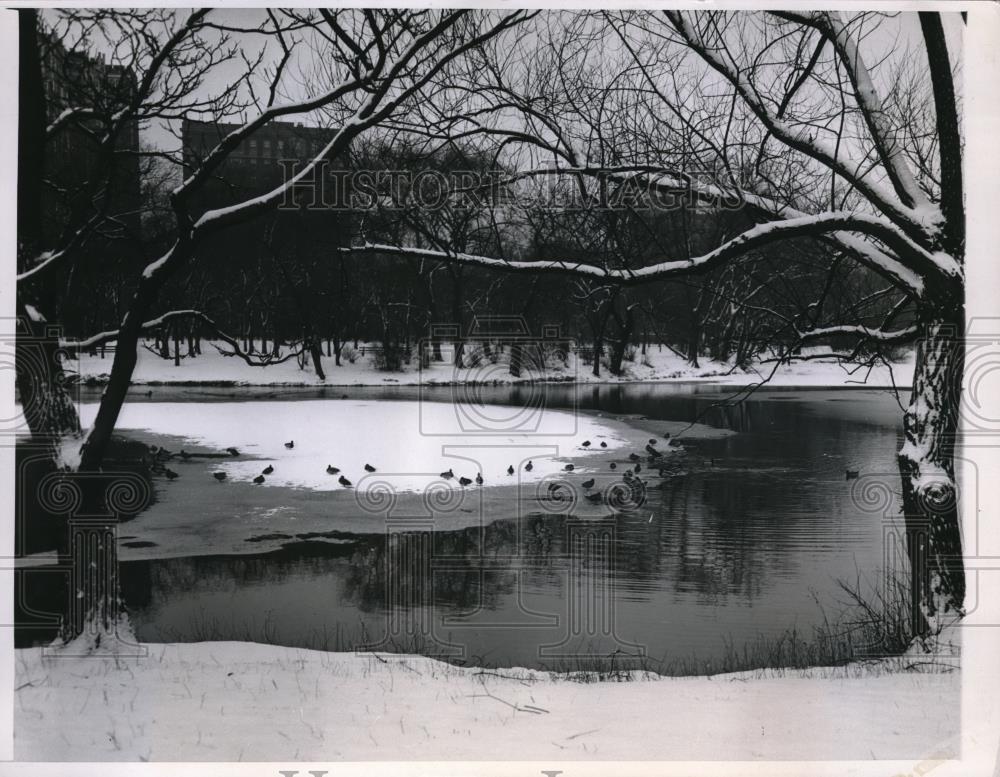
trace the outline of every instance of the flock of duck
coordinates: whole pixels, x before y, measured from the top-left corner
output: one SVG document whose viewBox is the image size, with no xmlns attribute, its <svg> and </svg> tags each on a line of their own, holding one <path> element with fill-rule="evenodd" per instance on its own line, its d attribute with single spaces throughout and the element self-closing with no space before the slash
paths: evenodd
<svg viewBox="0 0 1000 777">
<path fill-rule="evenodd" d="M 177 457 L 182 459 L 238 457 L 240 453 L 236 447 L 226 448 L 226 454 L 190 453 L 183 450 L 176 454 L 160 446 L 150 445 L 149 449 L 150 457 L 145 459 L 154 471 L 162 471 L 168 480 L 176 480 L 180 475 L 166 466 L 165 462 Z M 624 483 L 640 486 L 644 483 L 638 476 L 642 469 L 641 456 L 634 452 L 627 456 L 632 465 L 622 472 Z M 447 481 L 454 480 L 464 488 L 472 485 L 483 486 L 485 482 L 482 472 L 477 472 L 473 479 L 462 475 L 456 476 L 453 467 L 440 473 L 440 478 Z M 650 437 L 645 447 L 649 465 L 654 465 L 664 454 L 656 448 L 657 440 Z M 336 476 L 341 487 L 350 488 L 353 484 L 336 465 L 328 464 L 325 472 L 331 476 Z M 276 469 L 269 463 L 253 480 L 254 484 L 261 485 Z M 225 470 L 217 470 L 211 474 L 219 483 L 228 479 Z M 580 482 L 581 487 L 588 492 L 595 486 L 595 477 Z M 378 471 L 373 465 L 365 462 L 364 471 L 369 474 Z M 596 503 L 602 499 L 601 494 L 588 494 L 587 498 Z M 517 471 L 512 463 L 506 470 L 506 475 L 511 478 Z M 575 470 L 575 464 L 569 463 L 563 467 L 563 472 L 570 473 Z M 527 472 L 533 471 L 534 465 L 530 459 L 522 468 Z M 591 440 L 584 440 L 580 447 L 588 450 L 592 445 Z M 286 449 L 295 449 L 294 439 L 284 443 Z M 550 494 L 559 488 L 559 484 L 549 483 Z M 618 466 L 616 462 L 609 462 L 610 470 L 616 470 Z M 601 441 L 599 447 L 608 448 L 607 442 Z M 669 433 L 665 437 L 669 442 Z"/>
<path fill-rule="evenodd" d="M 178 473 L 166 466 L 166 462 L 176 457 L 185 460 L 196 458 L 220 458 L 241 456 L 239 450 L 234 447 L 226 448 L 226 454 L 210 453 L 191 454 L 182 449 L 177 455 L 161 446 L 149 445 L 149 455 L 142 458 L 153 472 L 162 472 L 170 482 L 180 477 Z M 630 464 L 622 473 L 623 482 L 631 486 L 645 487 L 645 481 L 638 476 L 642 469 L 642 456 L 632 451 L 628 456 Z M 454 480 L 464 488 L 472 485 L 483 486 L 485 482 L 481 471 L 472 478 L 455 475 L 453 468 L 440 472 L 440 478 L 447 481 Z M 647 457 L 647 467 L 655 468 L 664 455 L 656 448 L 658 441 L 650 437 L 643 449 Z M 338 477 L 338 482 L 342 487 L 349 488 L 354 484 L 336 466 L 327 465 L 326 474 Z M 262 485 L 274 471 L 274 466 L 269 464 L 253 480 L 253 484 Z M 586 493 L 595 486 L 595 478 L 590 478 L 579 483 Z M 227 472 L 218 469 L 211 474 L 218 482 L 227 480 Z M 844 472 L 846 481 L 859 478 L 859 471 L 848 469 Z M 596 504 L 604 497 L 599 493 L 587 493 L 585 497 Z M 550 497 L 561 487 L 558 483 L 549 483 Z M 377 468 L 366 462 L 363 467 L 366 473 L 375 473 Z M 563 467 L 563 472 L 572 473 L 576 466 L 570 462 Z M 523 467 L 524 471 L 531 472 L 535 467 L 530 459 Z M 516 469 L 512 463 L 506 470 L 507 477 L 514 476 Z M 285 449 L 295 449 L 294 439 L 284 443 Z M 589 449 L 592 445 L 591 440 L 585 440 L 579 447 Z M 618 464 L 613 461 L 608 464 L 611 471 L 617 470 Z M 667 432 L 663 437 L 670 445 L 670 436 Z M 657 473 L 662 477 L 666 472 L 660 467 Z M 606 442 L 602 441 L 598 444 L 602 448 L 608 447 Z M 711 458 L 711 464 L 715 466 L 715 460 Z"/>
</svg>

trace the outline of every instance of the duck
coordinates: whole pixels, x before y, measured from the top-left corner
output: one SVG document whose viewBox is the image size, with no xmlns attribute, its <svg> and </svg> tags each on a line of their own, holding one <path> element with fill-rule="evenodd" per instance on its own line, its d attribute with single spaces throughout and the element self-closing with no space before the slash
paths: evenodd
<svg viewBox="0 0 1000 777">
<path fill-rule="evenodd" d="M 342 475 L 341 475 L 338 480 L 341 486 L 348 487 L 352 485 L 351 481 Z"/>
<path fill-rule="evenodd" d="M 531 472 L 533 469 L 533 464 L 531 460 L 529 460 L 525 467 L 525 471 Z"/>
<path fill-rule="evenodd" d="M 615 462 L 611 462 L 610 464 L 610 468 L 611 470 L 615 470 L 617 467 L 616 463 Z"/>
<path fill-rule="evenodd" d="M 220 482 L 224 481 L 226 478 L 226 472 L 222 471 L 218 471 L 213 473 L 213 477 Z"/>
<path fill-rule="evenodd" d="M 587 440 L 585 440 L 581 445 L 582 447 L 587 448 L 591 446 L 591 441 Z"/>
<path fill-rule="evenodd" d="M 284 447 L 287 449 L 293 449 L 294 447 L 294 440 L 292 440 L 285 443 L 284 442 Z"/>
<path fill-rule="evenodd" d="M 178 473 L 168 468 L 165 469 L 165 474 L 168 480 L 173 480 L 179 477 Z"/>
<path fill-rule="evenodd" d="M 512 465 L 510 465 L 507 469 L 507 473 L 510 477 L 511 476 L 513 475 L 515 471 Z"/>
<path fill-rule="evenodd" d="M 601 441 L 600 443 L 600 447 L 603 448 L 607 448 L 607 444 L 605 441 Z"/>
<path fill-rule="evenodd" d="M 267 475 L 273 474 L 274 468 L 272 465 L 268 465 L 267 467 L 262 470 L 262 474 Z"/>
<path fill-rule="evenodd" d="M 340 471 L 340 469 L 332 465 L 328 465 L 326 469 L 327 474 L 334 475 L 338 474 Z"/>
<path fill-rule="evenodd" d="M 446 480 L 448 480 L 454 477 L 453 469 L 449 467 L 449 470 L 440 473 L 440 477 Z"/>
<path fill-rule="evenodd" d="M 641 470 L 641 465 L 637 462 L 634 468 L 634 471 L 637 475 Z"/>
<path fill-rule="evenodd" d="M 254 483 L 258 485 L 263 484 L 265 481 L 265 477 L 262 475 L 258 475 L 253 479 L 253 483 Z"/>
<path fill-rule="evenodd" d="M 665 432 L 663 436 L 665 440 L 670 440 L 671 436 L 669 432 Z"/>
<path fill-rule="evenodd" d="M 231 456 L 236 457 L 240 455 L 239 450 L 234 447 L 228 447 L 226 450 Z"/>
<path fill-rule="evenodd" d="M 475 481 L 477 485 L 482 486 L 484 482 L 484 480 L 481 473 L 477 473 L 477 477 L 476 475 Z"/>
<path fill-rule="evenodd" d="M 634 452 L 629 454 L 629 459 L 634 462 L 640 460 L 640 456 Z"/>
<path fill-rule="evenodd" d="M 466 477 L 462 476 L 459 480 L 460 485 L 464 487 L 470 485 L 473 481 L 470 479 Z"/>
<path fill-rule="evenodd" d="M 845 470 L 845 480 L 850 480 L 859 478 L 859 470 L 851 470 L 847 469 L 849 470 Z"/>
<path fill-rule="evenodd" d="M 653 446 L 657 445 L 657 440 L 654 438 L 649 438 L 648 443 L 648 445 Z"/>
<path fill-rule="evenodd" d="M 575 467 L 573 464 L 566 464 L 563 471 L 570 472 L 574 471 Z"/>
<path fill-rule="evenodd" d="M 659 451 L 652 447 L 652 445 L 647 445 L 646 448 L 647 453 L 653 458 L 660 458 L 663 454 Z"/>
<path fill-rule="evenodd" d="M 365 471 L 371 473 L 375 472 L 376 468 L 371 465 L 367 463 L 364 466 Z"/>
<path fill-rule="evenodd" d="M 584 489 L 589 489 L 593 487 L 595 483 L 595 479 L 592 478 L 585 481 L 581 484 Z"/>
</svg>

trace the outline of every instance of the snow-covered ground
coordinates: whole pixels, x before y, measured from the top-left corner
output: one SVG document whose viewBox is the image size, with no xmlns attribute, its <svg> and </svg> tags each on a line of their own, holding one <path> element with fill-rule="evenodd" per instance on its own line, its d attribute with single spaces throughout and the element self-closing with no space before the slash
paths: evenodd
<svg viewBox="0 0 1000 777">
<path fill-rule="evenodd" d="M 734 369 L 732 365 L 704 359 L 696 369 L 668 349 L 650 345 L 645 356 L 637 354 L 634 362 L 625 362 L 625 375 L 617 378 L 602 368 L 600 378 L 595 378 L 578 354 L 570 353 L 567 365 L 553 359 L 543 370 L 525 370 L 520 379 L 510 376 L 506 354 L 495 364 L 486 363 L 475 367 L 458 368 L 446 363 L 434 363 L 422 370 L 415 359 L 400 372 L 384 372 L 376 369 L 370 353 L 337 367 L 332 358 L 323 359 L 326 381 L 319 380 L 309 364 L 301 370 L 295 360 L 265 367 L 253 367 L 236 357 L 225 357 L 208 343 L 204 343 L 202 356 L 186 358 L 177 366 L 144 348 L 140 348 L 133 383 L 140 384 L 182 383 L 231 383 L 245 385 L 323 385 L 334 386 L 439 384 L 462 383 L 507 383 L 541 379 L 586 382 L 680 381 L 706 381 L 735 386 L 752 384 L 769 377 L 771 386 L 831 386 L 856 385 L 909 387 L 912 382 L 913 356 L 891 367 L 880 365 L 871 370 L 822 360 L 805 360 L 783 365 L 772 375 L 774 363 L 763 363 L 750 370 Z M 104 380 L 110 371 L 113 357 L 109 354 L 104 358 L 83 354 L 79 363 L 67 362 L 67 369 L 78 371 L 83 380 Z"/>
<path fill-rule="evenodd" d="M 460 668 L 422 657 L 381 654 L 330 653 L 235 642 L 148 645 L 145 658 L 43 656 L 41 647 L 17 651 L 14 748 L 16 760 L 109 760 L 233 761 L 599 759 L 784 760 L 921 759 L 931 754 L 956 753 L 960 722 L 960 677 L 952 662 L 903 659 L 873 665 L 681 678 L 638 676 L 627 682 L 579 682 L 566 677 L 522 669 L 489 670 Z"/>
</svg>

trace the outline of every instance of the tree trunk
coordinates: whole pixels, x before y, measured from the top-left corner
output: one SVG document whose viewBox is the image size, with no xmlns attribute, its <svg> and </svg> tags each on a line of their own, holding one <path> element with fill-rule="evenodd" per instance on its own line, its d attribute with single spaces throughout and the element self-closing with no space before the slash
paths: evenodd
<svg viewBox="0 0 1000 777">
<path fill-rule="evenodd" d="M 618 338 L 612 350 L 609 369 L 613 375 L 618 376 L 622 375 L 622 365 L 626 348 L 632 337 L 634 329 L 634 316 L 630 306 L 625 309 L 624 317 L 614 313 L 615 322 L 618 328 Z"/>
<path fill-rule="evenodd" d="M 464 350 L 465 346 L 463 332 L 462 299 L 462 287 L 459 280 L 455 278 L 454 283 L 454 291 L 452 301 L 452 316 L 457 333 L 454 343 L 453 366 L 460 368 L 464 366 Z"/>
<path fill-rule="evenodd" d="M 66 378 L 59 355 L 58 338 L 50 329 L 45 319 L 33 308 L 26 308 L 28 315 L 24 316 L 16 340 L 16 385 L 26 422 L 34 443 L 47 446 L 54 464 L 61 468 L 60 443 L 66 435 L 79 435 L 81 430 L 76 407 L 68 390 Z"/>
<path fill-rule="evenodd" d="M 687 351 L 687 360 L 693 368 L 700 368 L 698 357 L 699 353 L 700 333 L 697 329 L 689 339 Z"/>
<path fill-rule="evenodd" d="M 615 342 L 611 352 L 609 364 L 609 371 L 616 376 L 621 376 L 625 350 L 627 346 L 627 340 L 623 337 Z"/>
<path fill-rule="evenodd" d="M 169 345 L 169 333 L 167 327 L 164 326 L 159 328 L 158 335 L 158 346 L 161 358 L 167 360 L 170 358 Z"/>
<path fill-rule="evenodd" d="M 915 635 L 937 634 L 949 614 L 954 617 L 962 614 L 965 589 L 954 451 L 959 422 L 959 410 L 964 363 L 963 321 L 960 316 L 938 317 L 924 323 L 917 349 L 914 379 L 910 403 L 904 416 L 904 443 L 897 456 L 902 481 L 903 509 L 910 566 L 913 627 Z"/>
<path fill-rule="evenodd" d="M 520 342 L 515 340 L 511 345 L 510 351 L 509 370 L 510 375 L 520 378 L 522 366 L 522 346 Z"/>
<path fill-rule="evenodd" d="M 308 347 L 315 373 L 320 380 L 325 380 L 326 376 L 322 364 L 322 351 L 319 339 L 314 336 L 309 338 Z"/>
</svg>

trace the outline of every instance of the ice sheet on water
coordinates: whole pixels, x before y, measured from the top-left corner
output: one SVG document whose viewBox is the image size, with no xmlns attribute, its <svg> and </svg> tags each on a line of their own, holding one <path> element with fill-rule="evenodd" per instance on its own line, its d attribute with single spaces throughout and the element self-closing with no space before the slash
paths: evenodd
<svg viewBox="0 0 1000 777">
<path fill-rule="evenodd" d="M 522 416 L 509 424 L 515 430 L 497 433 L 506 419 L 514 419 L 517 409 L 498 405 L 478 405 L 470 415 L 468 406 L 440 402 L 329 400 L 133 404 L 124 406 L 117 427 L 122 430 L 141 430 L 183 437 L 196 444 L 218 449 L 237 448 L 241 457 L 221 460 L 218 466 L 234 481 L 250 481 L 269 465 L 275 467 L 263 485 L 341 491 L 337 475 L 326 474 L 327 465 L 336 466 L 361 492 L 385 487 L 384 483 L 397 491 L 421 491 L 432 483 L 443 484 L 439 473 L 451 469 L 456 477 L 447 483 L 455 489 L 463 476 L 473 480 L 481 472 L 486 486 L 536 482 L 563 469 L 565 462 L 559 457 L 578 457 L 576 473 L 588 472 L 587 459 L 619 448 L 627 442 L 611 427 L 588 415 L 545 409 L 536 421 Z M 584 450 L 579 444 L 585 439 L 606 441 L 608 448 Z M 82 423 L 92 423 L 97 404 L 81 407 Z M 511 464 L 518 473 L 513 478 L 506 473 Z M 366 473 L 365 463 L 375 466 L 376 473 Z M 534 464 L 530 473 L 523 468 L 530 459 Z M 294 441 L 294 448 L 285 448 L 287 441 Z"/>
</svg>

